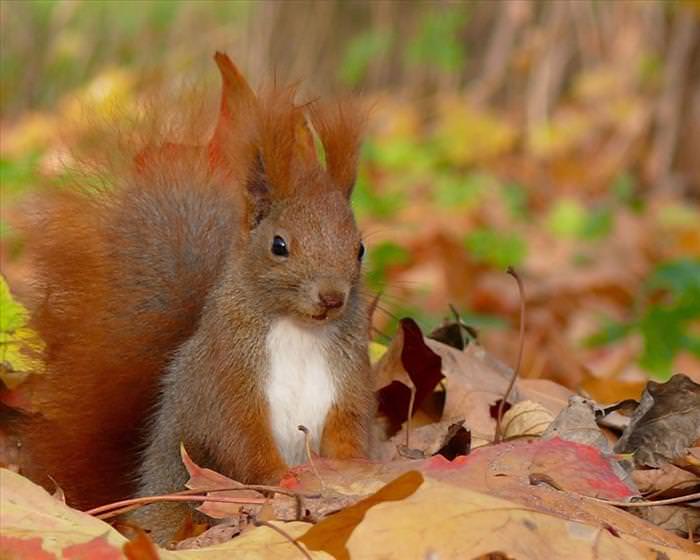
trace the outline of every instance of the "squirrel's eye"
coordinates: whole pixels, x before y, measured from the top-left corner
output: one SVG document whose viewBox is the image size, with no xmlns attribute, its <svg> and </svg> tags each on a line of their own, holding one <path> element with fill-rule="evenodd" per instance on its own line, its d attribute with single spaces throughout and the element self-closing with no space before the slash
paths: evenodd
<svg viewBox="0 0 700 560">
<path fill-rule="evenodd" d="M 365 253 L 365 247 L 363 243 L 361 242 L 359 247 L 358 254 L 358 260 L 360 261 L 362 260 Z"/>
<path fill-rule="evenodd" d="M 288 249 L 286 241 L 280 236 L 276 235 L 273 239 L 272 243 L 271 250 L 274 255 L 286 257 L 289 253 L 288 254 Z"/>
</svg>

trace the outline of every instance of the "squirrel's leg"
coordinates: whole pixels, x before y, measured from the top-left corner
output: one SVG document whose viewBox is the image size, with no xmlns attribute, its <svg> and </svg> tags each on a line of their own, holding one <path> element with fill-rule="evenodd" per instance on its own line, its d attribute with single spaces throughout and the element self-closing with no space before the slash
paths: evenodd
<svg viewBox="0 0 700 560">
<path fill-rule="evenodd" d="M 162 412 L 156 418 L 152 438 L 144 452 L 141 468 L 139 492 L 140 496 L 162 495 L 184 490 L 188 475 L 180 456 L 181 435 L 176 422 L 166 420 Z M 148 531 L 154 542 L 162 546 L 170 544 L 188 515 L 194 511 L 192 505 L 188 503 L 161 502 L 140 508 L 129 514 L 127 520 Z M 195 450 L 188 448 L 188 452 L 192 454 Z"/>
<path fill-rule="evenodd" d="M 262 398 L 248 398 L 231 402 L 231 410 L 228 416 L 236 421 L 235 426 L 222 421 L 212 426 L 210 435 L 219 442 L 217 446 L 211 449 L 212 457 L 221 473 L 243 483 L 277 485 L 289 469 L 282 457 L 274 441 L 270 426 L 268 410 Z"/>
<path fill-rule="evenodd" d="M 325 457 L 344 459 L 349 458 L 367 458 L 369 449 L 368 419 L 367 415 L 351 407 L 336 403 L 331 408 L 327 416 L 321 441 L 320 454 Z"/>
</svg>

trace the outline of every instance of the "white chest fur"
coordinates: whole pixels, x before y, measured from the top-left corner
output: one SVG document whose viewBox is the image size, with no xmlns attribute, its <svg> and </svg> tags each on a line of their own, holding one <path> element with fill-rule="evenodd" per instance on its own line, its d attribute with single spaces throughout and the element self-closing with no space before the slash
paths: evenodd
<svg viewBox="0 0 700 560">
<path fill-rule="evenodd" d="M 283 319 L 273 324 L 267 336 L 266 343 L 270 367 L 266 388 L 272 432 L 281 455 L 290 466 L 306 462 L 303 432 L 297 429 L 300 424 L 309 428 L 313 450 L 318 452 L 326 416 L 335 399 L 335 388 L 329 371 L 328 362 L 324 346 L 325 342 L 322 331 L 301 328 L 289 320 Z"/>
</svg>

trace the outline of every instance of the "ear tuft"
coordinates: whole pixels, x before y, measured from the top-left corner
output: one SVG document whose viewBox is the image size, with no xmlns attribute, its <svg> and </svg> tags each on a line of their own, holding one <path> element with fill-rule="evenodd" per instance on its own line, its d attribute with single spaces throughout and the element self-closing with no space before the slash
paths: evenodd
<svg viewBox="0 0 700 560">
<path fill-rule="evenodd" d="M 300 181 L 303 177 L 320 170 L 312 134 L 307 124 L 303 108 L 294 104 L 295 88 L 270 89 L 260 100 L 261 122 L 261 138 L 260 142 L 263 167 L 275 198 L 284 198 L 293 194 L 296 189 L 301 187 Z"/>
<path fill-rule="evenodd" d="M 232 61 L 226 54 L 217 51 L 214 57 L 222 78 L 222 89 L 218 122 L 208 146 L 211 168 L 221 171 L 232 166 L 233 162 L 227 161 L 225 150 L 230 143 L 237 140 L 236 136 L 250 136 L 250 130 L 243 130 L 253 122 L 252 115 L 256 109 L 256 97 L 246 80 Z"/>
<path fill-rule="evenodd" d="M 311 105 L 310 115 L 311 121 L 323 145 L 326 158 L 326 169 L 334 184 L 349 198 L 355 183 L 361 142 L 364 133 L 367 117 L 367 112 L 357 101 L 349 100 L 343 100 L 332 103 L 316 102 Z"/>
</svg>

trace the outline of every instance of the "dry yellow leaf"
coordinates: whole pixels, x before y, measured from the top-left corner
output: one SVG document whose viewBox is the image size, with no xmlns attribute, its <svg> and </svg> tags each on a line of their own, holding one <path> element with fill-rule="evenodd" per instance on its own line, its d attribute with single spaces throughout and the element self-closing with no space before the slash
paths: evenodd
<svg viewBox="0 0 700 560">
<path fill-rule="evenodd" d="M 545 407 L 538 403 L 527 400 L 516 403 L 503 415 L 502 421 L 504 438 L 509 439 L 527 436 L 537 436 L 544 432 L 554 419 L 553 414 Z"/>
<path fill-rule="evenodd" d="M 671 560 L 690 559 L 694 555 L 660 545 L 648 543 L 626 534 L 617 535 L 602 526 L 595 526 L 568 520 L 528 509 L 515 503 L 439 482 L 427 478 L 414 493 L 399 502 L 386 502 L 378 504 L 367 511 L 364 519 L 355 529 L 347 542 L 350 558 L 416 559 L 435 558 L 472 558 L 498 551 L 512 559 L 545 560 L 590 560 L 604 558 L 610 560 L 635 560 L 665 557 Z M 321 522 L 313 528 L 318 531 L 325 522 Z"/>
</svg>

